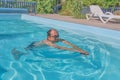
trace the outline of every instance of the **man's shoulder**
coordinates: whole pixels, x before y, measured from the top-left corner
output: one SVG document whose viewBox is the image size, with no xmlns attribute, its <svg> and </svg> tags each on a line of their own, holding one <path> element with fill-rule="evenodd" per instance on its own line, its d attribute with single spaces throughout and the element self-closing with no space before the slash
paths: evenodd
<svg viewBox="0 0 120 80">
<path fill-rule="evenodd" d="M 43 40 L 42 42 L 43 44 L 47 44 L 51 43 L 51 42 L 47 40 Z"/>
<path fill-rule="evenodd" d="M 40 42 L 44 43 L 48 42 L 48 40 L 43 40 Z"/>
</svg>

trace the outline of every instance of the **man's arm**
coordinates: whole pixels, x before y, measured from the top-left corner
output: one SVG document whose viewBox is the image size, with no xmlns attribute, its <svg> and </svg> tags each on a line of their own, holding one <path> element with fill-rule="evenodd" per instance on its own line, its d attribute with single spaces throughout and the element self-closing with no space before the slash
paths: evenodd
<svg viewBox="0 0 120 80">
<path fill-rule="evenodd" d="M 74 49 L 83 54 L 88 55 L 89 53 L 83 50 L 77 46 L 63 39 L 61 39 L 62 42 L 70 46 Z"/>
<path fill-rule="evenodd" d="M 76 51 L 76 50 L 72 48 L 62 47 L 64 46 L 59 46 L 55 44 L 50 42 L 51 43 L 48 43 L 46 44 L 55 48 L 57 48 L 63 50 Z"/>
<path fill-rule="evenodd" d="M 68 43 L 70 42 L 64 43 L 66 44 L 72 47 L 72 48 L 63 47 L 64 46 L 59 46 L 53 43 L 49 42 L 46 44 L 55 48 L 57 48 L 63 50 L 67 50 L 72 51 L 79 52 L 83 54 L 88 55 L 88 53 L 82 50 L 76 46 L 75 46 L 71 44 Z M 74 47 L 72 46 L 76 47 L 77 48 L 73 48 Z M 63 39 L 62 38 L 62 40 L 63 40 Z"/>
</svg>

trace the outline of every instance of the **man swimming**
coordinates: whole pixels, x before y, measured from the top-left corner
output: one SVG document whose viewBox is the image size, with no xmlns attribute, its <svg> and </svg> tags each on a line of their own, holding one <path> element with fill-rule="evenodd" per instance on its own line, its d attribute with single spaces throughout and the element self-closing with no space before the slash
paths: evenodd
<svg viewBox="0 0 120 80">
<path fill-rule="evenodd" d="M 59 34 L 57 30 L 53 29 L 50 29 L 47 33 L 47 39 L 42 41 L 34 42 L 29 45 L 24 49 L 26 50 L 30 50 L 30 49 L 44 45 L 47 45 L 58 49 L 65 50 L 73 51 L 78 52 L 85 55 L 89 55 L 89 53 L 85 51 L 73 44 L 63 39 L 59 38 Z M 27 53 L 20 53 L 22 52 L 15 50 L 17 49 L 13 49 L 11 53 L 13 54 L 15 58 L 19 58 L 18 57 L 19 53 L 20 55 L 25 54 Z M 60 46 L 55 43 L 60 42 L 61 42 L 71 47 L 71 48 Z M 17 54 L 17 57 L 16 56 Z"/>
<path fill-rule="evenodd" d="M 63 39 L 61 39 L 59 38 L 59 34 L 57 30 L 53 29 L 50 29 L 47 33 L 47 39 L 42 41 L 33 43 L 26 48 L 26 49 L 30 49 L 30 48 L 39 46 L 43 44 L 45 44 L 49 46 L 51 46 L 55 48 L 57 48 L 63 50 L 68 50 L 78 52 L 82 53 L 80 54 L 88 55 L 88 52 L 87 52 L 83 50 L 71 43 Z M 56 44 L 58 42 L 62 42 L 67 45 L 70 46 L 71 46 L 71 48 L 67 48 L 67 47 L 60 46 Z"/>
</svg>

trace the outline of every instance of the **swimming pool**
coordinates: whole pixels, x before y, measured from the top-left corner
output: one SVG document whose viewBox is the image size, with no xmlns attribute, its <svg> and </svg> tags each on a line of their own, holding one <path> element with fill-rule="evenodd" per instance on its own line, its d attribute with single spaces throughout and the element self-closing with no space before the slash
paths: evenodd
<svg viewBox="0 0 120 80">
<path fill-rule="evenodd" d="M 97 28 L 90 26 L 83 25 L 71 23 L 60 21 L 48 19 L 37 17 L 27 15 L 9 14 L 1 14 L 0 17 L 0 70 L 0 80 L 53 80 L 119 80 L 120 78 L 120 66 L 119 62 L 120 58 L 119 59 L 120 47 L 120 32 L 111 30 Z M 79 53 L 55 49 L 51 47 L 48 47 L 36 48 L 28 52 L 30 54 L 22 56 L 19 60 L 15 60 L 12 55 L 11 52 L 12 49 L 15 48 L 20 51 L 24 52 L 24 47 L 25 47 L 34 41 L 39 41 L 45 39 L 46 39 L 46 32 L 51 28 L 55 28 L 59 31 L 60 37 L 65 39 L 73 43 L 82 48 L 90 53 L 90 55 L 88 56 L 80 55 Z M 65 46 L 64 44 L 58 43 L 59 44 Z"/>
</svg>

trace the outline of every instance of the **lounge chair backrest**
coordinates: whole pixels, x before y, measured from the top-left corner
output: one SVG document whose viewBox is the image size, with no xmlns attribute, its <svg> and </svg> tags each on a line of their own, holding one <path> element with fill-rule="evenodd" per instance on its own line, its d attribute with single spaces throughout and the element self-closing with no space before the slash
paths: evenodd
<svg viewBox="0 0 120 80">
<path fill-rule="evenodd" d="M 100 7 L 97 5 L 91 5 L 90 8 L 91 13 L 95 15 L 103 15 L 104 14 Z"/>
</svg>

